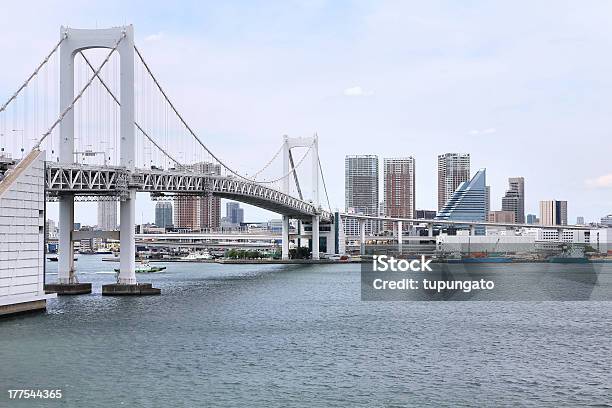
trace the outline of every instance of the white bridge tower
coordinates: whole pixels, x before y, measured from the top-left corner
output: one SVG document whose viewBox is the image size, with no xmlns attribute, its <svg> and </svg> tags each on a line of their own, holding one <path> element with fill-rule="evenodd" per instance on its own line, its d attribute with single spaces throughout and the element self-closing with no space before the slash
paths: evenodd
<svg viewBox="0 0 612 408">
<path fill-rule="evenodd" d="M 78 52 L 93 48 L 101 48 L 116 49 L 120 56 L 120 165 L 133 172 L 135 166 L 134 90 L 134 33 L 132 24 L 127 26 L 104 29 L 77 29 L 61 27 L 60 36 L 65 38 L 60 47 L 60 111 L 65 111 L 74 101 L 74 58 Z M 120 206 L 120 272 L 117 283 L 131 285 L 136 284 L 135 269 L 135 190 L 130 190 L 126 197 L 121 197 Z M 74 195 L 66 194 L 59 198 L 59 262 L 58 279 L 60 284 L 76 284 L 73 256 L 74 248 L 72 239 L 74 220 Z M 60 124 L 60 138 L 59 159 L 62 164 L 75 164 L 74 139 L 74 110 L 70 109 Z"/>
<path fill-rule="evenodd" d="M 290 152 L 292 148 L 303 147 L 310 148 L 312 171 L 311 190 L 312 203 L 319 212 L 320 210 L 319 187 L 319 167 L 318 144 L 318 137 L 316 134 L 311 137 L 301 137 L 291 138 L 284 135 L 283 150 L 283 174 L 286 175 L 283 180 L 282 189 L 282 193 L 289 194 L 289 190 L 291 175 L 295 170 L 291 159 Z M 319 259 L 319 226 L 320 216 L 316 213 L 312 218 L 312 259 Z M 289 259 L 289 215 L 282 215 L 282 259 Z"/>
</svg>

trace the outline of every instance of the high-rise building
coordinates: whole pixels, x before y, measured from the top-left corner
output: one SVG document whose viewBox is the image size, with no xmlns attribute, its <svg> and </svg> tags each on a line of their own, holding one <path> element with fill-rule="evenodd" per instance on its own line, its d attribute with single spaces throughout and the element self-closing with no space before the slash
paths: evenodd
<svg viewBox="0 0 612 408">
<path fill-rule="evenodd" d="M 174 201 L 174 226 L 178 228 L 190 229 L 196 231 L 206 229 L 219 228 L 221 219 L 221 207 L 220 198 L 213 195 L 201 196 L 176 195 Z M 185 167 L 193 171 L 205 174 L 217 175 L 221 175 L 221 165 L 207 162 L 199 162 Z"/>
<path fill-rule="evenodd" d="M 567 201 L 549 200 L 544 201 L 540 201 L 540 225 L 567 225 Z"/>
<path fill-rule="evenodd" d="M 155 226 L 162 228 L 167 228 L 172 226 L 173 220 L 173 209 L 171 201 L 157 201 L 155 208 Z"/>
<path fill-rule="evenodd" d="M 525 224 L 525 212 L 524 208 L 525 204 L 524 187 L 524 177 L 514 177 L 508 179 L 509 187 L 502 199 L 502 211 L 512 211 L 515 215 L 515 222 L 521 224 Z"/>
<path fill-rule="evenodd" d="M 227 221 L 232 224 L 238 225 L 244 222 L 244 210 L 240 206 L 239 202 L 226 202 L 226 213 Z"/>
<path fill-rule="evenodd" d="M 577 225 L 585 225 L 585 220 L 583 216 L 578 216 L 576 222 Z"/>
<path fill-rule="evenodd" d="M 539 220 L 535 214 L 527 214 L 526 219 L 526 223 L 529 224 L 538 224 L 539 222 Z"/>
<path fill-rule="evenodd" d="M 447 153 L 438 156 L 438 210 L 441 210 L 457 188 L 462 183 L 470 179 L 470 154 Z"/>
<path fill-rule="evenodd" d="M 515 213 L 512 211 L 501 210 L 503 211 L 490 211 L 488 214 L 488 220 L 489 222 L 498 223 L 515 223 Z"/>
<path fill-rule="evenodd" d="M 108 201 L 98 201 L 97 216 L 97 227 L 103 231 L 110 231 L 117 230 L 117 202 L 112 200 Z"/>
<path fill-rule="evenodd" d="M 612 227 L 612 214 L 609 214 L 609 215 L 602 217 L 600 221 L 602 225 L 608 227 Z"/>
<path fill-rule="evenodd" d="M 379 209 L 379 166 L 378 157 L 374 155 L 351 155 L 345 157 L 345 204 L 347 212 L 361 213 L 365 215 L 378 215 Z M 359 235 L 359 230 L 358 222 L 354 220 L 348 219 L 344 222 L 346 235 Z M 365 226 L 367 235 L 378 232 L 378 223 L 367 221 Z"/>
<path fill-rule="evenodd" d="M 384 176 L 384 215 L 392 217 L 413 218 L 415 209 L 415 161 L 413 157 L 408 157 L 404 158 L 384 158 L 383 162 Z M 389 225 L 385 225 L 385 229 L 389 230 L 394 227 L 389 222 Z M 410 225 L 406 225 L 404 228 L 408 229 Z"/>
<path fill-rule="evenodd" d="M 471 180 L 464 182 L 458 187 L 437 215 L 436 219 L 440 220 L 463 221 L 487 221 L 486 204 L 486 169 L 481 169 L 473 176 Z M 484 235 L 485 231 L 485 227 L 479 226 L 475 228 L 476 235 Z"/>
<path fill-rule="evenodd" d="M 58 237 L 58 229 L 54 220 L 50 219 L 48 219 L 47 218 L 45 227 L 46 233 L 46 239 L 57 239 Z"/>
</svg>

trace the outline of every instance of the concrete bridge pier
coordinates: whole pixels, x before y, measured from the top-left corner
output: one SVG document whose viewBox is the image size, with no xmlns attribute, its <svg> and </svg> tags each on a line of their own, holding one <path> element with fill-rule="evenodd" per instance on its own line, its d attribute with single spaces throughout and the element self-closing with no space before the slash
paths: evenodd
<svg viewBox="0 0 612 408">
<path fill-rule="evenodd" d="M 282 251 L 281 256 L 282 260 L 289 260 L 289 216 L 283 214 L 282 219 Z"/>
<path fill-rule="evenodd" d="M 135 201 L 136 195 L 135 191 L 131 190 L 127 199 L 120 201 L 120 271 L 117 280 L 118 284 L 132 285 L 137 283 L 135 272 L 135 259 L 136 255 L 135 248 Z"/>
<path fill-rule="evenodd" d="M 320 260 L 319 239 L 319 215 L 313 215 L 312 218 L 312 260 Z"/>
<path fill-rule="evenodd" d="M 88 294 L 92 292 L 91 283 L 79 283 L 75 270 L 74 257 L 74 246 L 72 237 L 74 225 L 74 195 L 64 195 L 59 198 L 59 239 L 58 262 L 58 281 L 55 283 L 46 283 L 44 289 L 46 293 L 56 293 L 59 295 L 69 295 Z"/>
<path fill-rule="evenodd" d="M 120 202 L 120 265 L 119 272 L 116 283 L 102 286 L 102 295 L 111 296 L 140 295 L 156 295 L 161 293 L 161 289 L 153 288 L 151 284 L 144 283 L 138 284 L 135 273 L 135 259 L 136 255 L 135 248 L 135 205 L 136 193 L 134 190 L 130 190 L 127 197 Z"/>
</svg>

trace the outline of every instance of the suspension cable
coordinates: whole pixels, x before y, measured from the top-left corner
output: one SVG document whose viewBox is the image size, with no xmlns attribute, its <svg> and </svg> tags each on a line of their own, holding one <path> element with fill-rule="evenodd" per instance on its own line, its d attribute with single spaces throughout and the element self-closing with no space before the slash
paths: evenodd
<svg viewBox="0 0 612 408">
<path fill-rule="evenodd" d="M 157 87 L 164 97 L 166 101 L 175 113 L 181 122 L 200 145 L 222 166 L 227 170 L 236 176 L 247 181 L 262 184 L 271 184 L 290 176 L 293 170 L 290 171 L 286 174 L 276 179 L 268 181 L 258 181 L 244 176 L 235 171 L 221 160 L 207 147 L 186 122 L 173 104 L 144 59 L 138 48 L 134 44 L 134 48 L 140 60 Z M 314 144 L 313 142 L 300 160 L 295 168 L 299 167 Z"/>
<path fill-rule="evenodd" d="M 87 58 L 82 51 L 80 53 L 86 63 L 91 69 L 100 82 L 118 106 L 121 106 L 121 103 L 102 78 Z M 152 142 L 158 149 L 179 166 L 185 169 L 184 165 L 179 162 L 161 147 L 157 144 L 139 124 L 134 120 L 134 124 L 140 132 Z"/>
<path fill-rule="evenodd" d="M 257 181 L 244 176 L 235 171 L 221 160 L 207 147 L 186 122 L 182 116 L 171 101 L 144 59 L 138 48 L 134 44 L 134 48 L 138 56 L 157 87 L 164 97 L 166 101 L 175 113 L 181 122 L 200 145 L 222 166 L 231 173 L 240 178 L 250 182 L 263 183 L 272 183 L 284 178 L 284 176 L 274 181 Z"/>
<path fill-rule="evenodd" d="M 7 107 L 19 94 L 24 88 L 26 88 L 29 83 L 38 73 L 41 68 L 47 63 L 49 59 L 56 51 L 62 43 L 67 37 L 67 33 L 65 33 L 60 40 L 51 51 L 37 67 L 34 71 L 26 80 L 20 87 L 0 108 L 0 112 L 4 111 Z"/>
<path fill-rule="evenodd" d="M 280 148 L 278 150 L 268 162 L 258 171 L 254 173 L 253 178 L 254 179 L 256 179 L 259 174 L 260 174 L 270 166 L 272 162 L 276 159 L 282 150 L 283 150 L 284 144 L 281 144 Z"/>
<path fill-rule="evenodd" d="M 320 159 L 318 156 L 319 169 L 320 171 L 323 184 L 327 202 L 330 213 L 333 212 L 331 207 L 327 190 L 325 180 L 321 163 Z"/>
<path fill-rule="evenodd" d="M 297 165 L 292 167 L 289 171 L 282 176 L 273 180 L 267 181 L 257 181 L 257 183 L 273 183 L 281 180 L 285 178 L 290 176 L 302 163 L 305 159 L 312 148 L 314 144 L 314 140 L 311 145 L 309 145 L 307 150 L 306 151 L 300 159 Z"/>
<path fill-rule="evenodd" d="M 100 66 L 72 102 L 60 115 L 56 121 L 52 125 L 48 130 L 42 137 L 34 147 L 34 149 L 38 149 L 42 143 L 45 139 L 63 119 L 68 112 L 72 109 L 77 101 L 81 98 L 85 91 L 99 74 L 102 69 L 109 60 L 111 56 L 125 37 L 126 33 L 124 32 L 120 38 L 116 42 L 114 46 L 110 51 Z"/>
</svg>

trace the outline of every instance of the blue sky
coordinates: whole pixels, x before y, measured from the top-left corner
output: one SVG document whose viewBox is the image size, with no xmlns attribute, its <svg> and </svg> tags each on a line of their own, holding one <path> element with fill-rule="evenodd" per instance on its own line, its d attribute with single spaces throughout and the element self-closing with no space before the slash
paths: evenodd
<svg viewBox="0 0 612 408">
<path fill-rule="evenodd" d="M 498 209 L 509 177 L 526 177 L 526 210 L 536 214 L 539 199 L 567 199 L 571 223 L 580 215 L 591 221 L 612 212 L 612 27 L 609 23 L 612 3 L 605 1 L 541 1 L 537 2 L 439 1 L 416 2 L 402 1 L 319 1 L 267 2 L 128 2 L 39 2 L 36 14 L 29 2 L 4 3 L 0 19 L 5 34 L 0 40 L 3 57 L 12 64 L 1 64 L 0 95 L 8 96 L 56 41 L 60 24 L 76 27 L 101 27 L 131 23 L 135 25 L 136 41 L 179 108 L 211 149 L 243 171 L 254 171 L 276 151 L 283 134 L 302 136 L 319 132 L 321 157 L 333 207 L 344 207 L 344 156 L 348 154 L 377 154 L 381 157 L 413 156 L 416 160 L 417 208 L 436 208 L 436 154 L 455 151 L 472 153 L 472 171 L 485 166 L 492 191 L 492 209 Z M 153 218 L 147 198 L 139 196 L 139 211 L 145 221 Z M 95 223 L 95 213 L 90 205 L 76 214 L 84 223 Z M 246 212 L 247 219 L 269 219 L 274 215 L 250 208 Z"/>
</svg>

